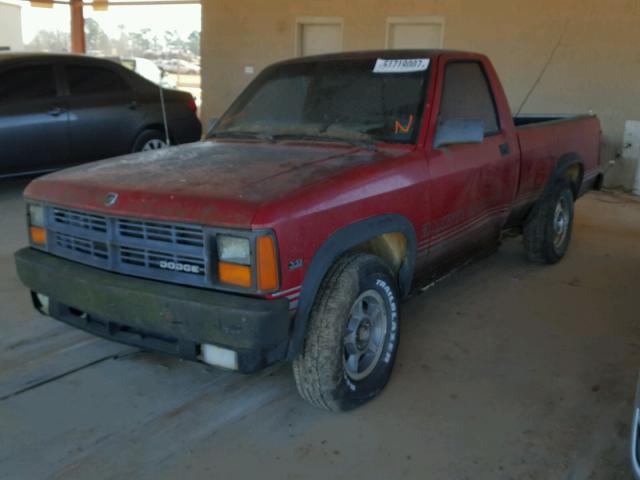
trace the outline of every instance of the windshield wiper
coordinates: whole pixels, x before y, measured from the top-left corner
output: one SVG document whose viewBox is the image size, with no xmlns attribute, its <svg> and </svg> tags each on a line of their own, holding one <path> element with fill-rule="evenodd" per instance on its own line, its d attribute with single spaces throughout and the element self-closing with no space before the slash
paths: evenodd
<svg viewBox="0 0 640 480">
<path fill-rule="evenodd" d="M 284 133 L 280 134 L 275 134 L 272 136 L 274 140 L 287 139 L 321 141 L 346 143 L 353 146 L 364 149 L 373 151 L 377 150 L 376 146 L 373 142 L 362 139 L 351 139 L 339 136 L 307 134 L 301 133 Z"/>
<path fill-rule="evenodd" d="M 245 138 L 256 139 L 265 141 L 274 142 L 275 140 L 274 136 L 270 134 L 264 132 L 246 131 L 239 131 L 232 130 L 228 131 L 213 132 L 207 136 L 210 138 Z"/>
</svg>

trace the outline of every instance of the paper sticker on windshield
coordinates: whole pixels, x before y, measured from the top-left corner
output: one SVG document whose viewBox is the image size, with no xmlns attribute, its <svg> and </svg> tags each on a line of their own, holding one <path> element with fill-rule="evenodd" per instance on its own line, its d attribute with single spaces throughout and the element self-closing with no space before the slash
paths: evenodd
<svg viewBox="0 0 640 480">
<path fill-rule="evenodd" d="M 413 59 L 377 59 L 373 72 L 376 73 L 404 73 L 426 71 L 430 63 L 430 59 L 426 58 L 422 59 L 417 58 Z"/>
</svg>

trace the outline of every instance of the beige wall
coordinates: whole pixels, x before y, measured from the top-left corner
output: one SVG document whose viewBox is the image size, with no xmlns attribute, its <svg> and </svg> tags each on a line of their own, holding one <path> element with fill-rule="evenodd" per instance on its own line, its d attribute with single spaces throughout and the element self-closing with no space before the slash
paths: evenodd
<svg viewBox="0 0 640 480">
<path fill-rule="evenodd" d="M 202 0 L 203 10 L 202 52 L 203 72 L 203 114 L 205 118 L 220 114 L 255 75 L 245 74 L 244 67 L 251 64 L 257 72 L 273 61 L 295 56 L 296 18 L 314 16 L 343 17 L 343 50 L 385 48 L 386 18 L 401 16 L 443 16 L 445 21 L 444 48 L 480 51 L 491 57 L 502 79 L 513 110 L 518 108 L 557 46 L 556 52 L 540 82 L 524 107 L 523 113 L 577 113 L 592 111 L 602 119 L 605 136 L 604 164 L 613 159 L 621 143 L 625 119 L 640 119 L 640 0 L 538 0 L 286 0 Z M 631 187 L 634 166 L 619 163 L 607 173 L 608 185 Z"/>
<path fill-rule="evenodd" d="M 21 7 L 17 5 L 0 2 L 0 47 L 8 47 L 13 51 L 20 51 L 24 48 L 22 36 L 21 13 Z"/>
</svg>

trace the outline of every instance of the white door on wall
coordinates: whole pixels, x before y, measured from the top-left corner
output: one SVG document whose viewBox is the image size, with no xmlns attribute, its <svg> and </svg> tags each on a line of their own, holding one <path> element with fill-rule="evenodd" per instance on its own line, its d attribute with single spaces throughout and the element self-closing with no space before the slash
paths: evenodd
<svg viewBox="0 0 640 480">
<path fill-rule="evenodd" d="M 443 19 L 439 17 L 420 18 L 402 17 L 388 19 L 387 24 L 387 48 L 392 49 L 433 49 L 442 48 L 443 43 L 444 25 Z"/>
<path fill-rule="evenodd" d="M 309 19 L 298 19 L 297 32 L 297 55 L 304 56 L 338 52 L 342 51 L 342 19 L 311 18 Z"/>
</svg>

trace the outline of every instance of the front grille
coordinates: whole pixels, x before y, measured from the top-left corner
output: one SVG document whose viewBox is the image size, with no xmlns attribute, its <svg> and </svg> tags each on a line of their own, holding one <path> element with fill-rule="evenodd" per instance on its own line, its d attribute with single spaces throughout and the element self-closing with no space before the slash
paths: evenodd
<svg viewBox="0 0 640 480">
<path fill-rule="evenodd" d="M 160 270 L 189 273 L 196 275 L 205 275 L 205 264 L 203 259 L 198 257 L 165 253 L 141 248 L 121 247 L 119 252 L 121 262 L 126 264 Z"/>
<path fill-rule="evenodd" d="M 204 241 L 202 227 L 194 226 L 177 225 L 125 219 L 117 219 L 118 234 L 124 237 L 148 240 L 165 243 L 203 247 Z"/>
<path fill-rule="evenodd" d="M 60 225 L 65 225 L 71 227 L 99 232 L 107 232 L 107 221 L 106 217 L 99 215 L 60 208 L 52 208 L 52 211 L 53 222 Z"/>
<path fill-rule="evenodd" d="M 199 286 L 208 286 L 211 282 L 207 267 L 207 259 L 204 230 L 201 226 L 129 219 L 108 216 L 58 207 L 48 207 L 47 228 L 50 232 L 49 251 L 54 254 L 96 267 L 122 273 L 166 281 Z"/>
<path fill-rule="evenodd" d="M 106 243 L 87 239 L 80 237 L 59 232 L 55 233 L 55 245 L 61 249 L 66 250 L 90 257 L 97 260 L 109 260 L 109 251 Z"/>
</svg>

